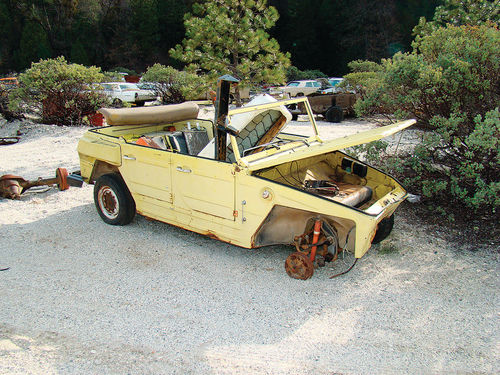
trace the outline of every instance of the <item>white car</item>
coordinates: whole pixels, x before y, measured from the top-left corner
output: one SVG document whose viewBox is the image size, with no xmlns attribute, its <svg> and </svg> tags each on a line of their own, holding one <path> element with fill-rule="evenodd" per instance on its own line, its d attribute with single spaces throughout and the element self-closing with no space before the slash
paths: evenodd
<svg viewBox="0 0 500 375">
<path fill-rule="evenodd" d="M 321 87 L 321 83 L 315 80 L 299 80 L 295 81 L 288 82 L 286 86 L 282 87 L 281 88 L 285 95 L 291 98 L 299 96 L 306 96 L 313 93 L 317 92 Z"/>
<path fill-rule="evenodd" d="M 143 106 L 147 102 L 153 101 L 157 100 L 157 96 L 155 92 L 151 90 L 147 90 L 139 88 L 137 84 L 132 83 L 120 82 L 111 82 L 107 83 L 101 83 L 102 91 L 105 94 L 110 98 L 114 106 L 121 106 L 123 102 L 134 103 L 138 106 Z"/>
</svg>

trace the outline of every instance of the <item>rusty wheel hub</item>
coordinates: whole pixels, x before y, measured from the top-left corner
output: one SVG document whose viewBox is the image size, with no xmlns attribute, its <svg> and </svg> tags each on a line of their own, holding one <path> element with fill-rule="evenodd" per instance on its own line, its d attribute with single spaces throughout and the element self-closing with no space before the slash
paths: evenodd
<svg viewBox="0 0 500 375">
<path fill-rule="evenodd" d="M 313 263 L 306 254 L 299 252 L 295 252 L 288 256 L 285 262 L 285 269 L 288 275 L 293 278 L 298 279 L 305 280 L 309 278 L 313 275 L 314 271 L 314 267 Z"/>
<path fill-rule="evenodd" d="M 114 191 L 108 186 L 104 186 L 99 190 L 98 197 L 98 202 L 100 207 L 103 214 L 110 219 L 114 219 L 118 216 L 119 208 L 118 200 L 116 195 Z"/>
<path fill-rule="evenodd" d="M 57 184 L 60 191 L 63 191 L 69 189 L 69 185 L 67 179 L 68 175 L 69 175 L 68 171 L 64 168 L 57 168 L 56 170 L 56 174 Z"/>
</svg>

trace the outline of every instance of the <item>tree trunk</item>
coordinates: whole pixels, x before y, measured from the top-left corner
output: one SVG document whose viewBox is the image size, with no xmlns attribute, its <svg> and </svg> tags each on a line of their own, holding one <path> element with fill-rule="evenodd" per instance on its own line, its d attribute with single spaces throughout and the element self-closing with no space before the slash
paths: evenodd
<svg viewBox="0 0 500 375">
<path fill-rule="evenodd" d="M 236 85 L 234 95 L 235 102 L 237 107 L 241 107 L 242 105 L 242 103 L 240 93 L 239 87 L 240 86 Z"/>
</svg>

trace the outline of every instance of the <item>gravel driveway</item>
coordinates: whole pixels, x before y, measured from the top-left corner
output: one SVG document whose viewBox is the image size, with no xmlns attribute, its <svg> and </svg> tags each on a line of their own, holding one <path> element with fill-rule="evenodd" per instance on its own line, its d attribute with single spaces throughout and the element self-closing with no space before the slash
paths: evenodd
<svg viewBox="0 0 500 375">
<path fill-rule="evenodd" d="M 243 249 L 139 216 L 127 227 L 115 227 L 104 224 L 94 208 L 91 185 L 60 192 L 54 188 L 42 193 L 27 193 L 18 201 L 0 199 L 0 267 L 11 267 L 8 271 L 0 272 L 0 374 L 402 374 L 499 373 L 499 282 L 498 249 L 463 250 L 461 244 L 445 242 L 443 234 L 416 219 L 411 206 L 406 202 L 399 211 L 393 234 L 379 245 L 374 246 L 349 274 L 330 280 L 330 276 L 347 268 L 354 261 L 350 255 L 315 272 L 312 279 L 301 281 L 289 278 L 284 271 L 284 261 L 291 250 L 286 245 L 253 250 Z M 86 129 L 25 124 L 21 143 L 0 148 L 0 174 L 18 174 L 26 178 L 51 177 L 58 166 L 78 170 L 77 140 Z M 372 126 L 368 123 L 345 123 L 336 125 L 321 122 L 320 127 L 329 134 Z M 301 129 L 302 123 L 290 124 L 290 129 Z"/>
</svg>

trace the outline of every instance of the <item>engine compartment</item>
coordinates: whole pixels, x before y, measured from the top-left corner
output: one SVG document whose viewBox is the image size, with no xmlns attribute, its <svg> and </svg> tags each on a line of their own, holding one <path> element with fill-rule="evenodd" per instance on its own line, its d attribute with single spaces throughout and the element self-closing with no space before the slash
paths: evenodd
<svg viewBox="0 0 500 375">
<path fill-rule="evenodd" d="M 367 209 L 380 199 L 392 191 L 397 187 L 397 182 L 389 176 L 355 159 L 340 151 L 336 151 L 304 159 L 296 160 L 261 170 L 254 172 L 254 175 L 269 180 L 307 192 L 338 203 L 363 210 Z"/>
</svg>

